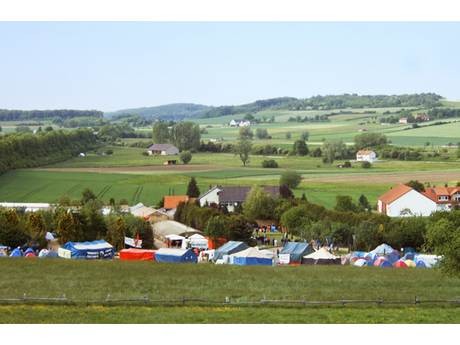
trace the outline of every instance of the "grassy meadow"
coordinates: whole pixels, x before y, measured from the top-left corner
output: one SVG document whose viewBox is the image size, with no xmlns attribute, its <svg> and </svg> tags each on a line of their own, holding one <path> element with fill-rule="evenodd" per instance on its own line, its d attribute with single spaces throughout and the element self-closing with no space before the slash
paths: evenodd
<svg viewBox="0 0 460 345">
<path fill-rule="evenodd" d="M 426 304 L 416 306 L 392 304 L 379 307 L 373 305 L 294 307 L 288 303 L 282 306 L 213 306 L 211 302 L 223 302 L 227 296 L 233 302 L 241 303 L 268 300 L 281 300 L 334 301 L 338 299 L 400 301 L 411 302 L 417 297 L 422 301 L 456 299 L 460 294 L 460 279 L 446 276 L 437 270 L 360 268 L 346 266 L 254 267 L 225 266 L 205 264 L 197 265 L 158 264 L 150 262 L 44 260 L 10 259 L 0 259 L 0 271 L 9 278 L 0 281 L 0 299 L 20 298 L 25 294 L 29 297 L 60 297 L 64 295 L 75 303 L 66 306 L 20 305 L 4 305 L 0 307 L 0 322 L 52 322 L 61 323 L 96 322 L 119 323 L 123 322 L 186 323 L 212 322 L 221 323 L 319 323 L 323 322 L 348 323 L 385 323 L 430 322 L 458 323 L 460 319 L 459 309 L 453 306 Z M 183 306 L 156 305 L 152 306 L 103 306 L 108 295 L 113 299 L 133 299 L 146 297 L 156 301 L 169 301 L 183 298 L 207 300 L 201 303 L 192 301 Z M 48 311 L 49 317 L 42 318 Z"/>
</svg>

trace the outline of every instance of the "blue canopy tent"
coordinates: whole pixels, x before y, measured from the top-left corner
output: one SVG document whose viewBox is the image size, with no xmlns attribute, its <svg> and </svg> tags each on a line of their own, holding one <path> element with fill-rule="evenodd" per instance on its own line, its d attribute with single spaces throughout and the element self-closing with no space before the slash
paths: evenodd
<svg viewBox="0 0 460 345">
<path fill-rule="evenodd" d="M 62 247 L 66 250 L 70 251 L 70 257 L 74 259 L 109 259 L 113 258 L 114 254 L 114 249 L 112 245 L 107 242 L 103 240 L 95 240 L 97 241 L 85 242 L 68 242 Z"/>
<path fill-rule="evenodd" d="M 197 263 L 197 257 L 195 253 L 194 253 L 192 249 L 181 249 L 165 248 L 161 248 L 155 252 L 155 261 L 162 263 Z"/>
<path fill-rule="evenodd" d="M 314 252 L 313 248 L 307 243 L 301 242 L 289 242 L 285 244 L 280 253 L 281 254 L 289 254 L 290 256 L 290 263 L 295 262 L 299 263 L 302 261 L 302 257 L 306 255 L 310 254 Z"/>
<path fill-rule="evenodd" d="M 223 258 L 224 255 L 230 255 L 235 253 L 240 252 L 250 247 L 246 244 L 247 243 L 236 241 L 229 241 L 217 249 L 215 251 L 214 255 L 213 260 L 216 261 Z"/>
</svg>

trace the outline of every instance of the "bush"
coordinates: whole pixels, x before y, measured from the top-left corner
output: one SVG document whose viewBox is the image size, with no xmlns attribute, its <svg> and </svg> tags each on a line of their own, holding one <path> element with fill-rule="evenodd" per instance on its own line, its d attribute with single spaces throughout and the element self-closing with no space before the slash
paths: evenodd
<svg viewBox="0 0 460 345">
<path fill-rule="evenodd" d="M 370 162 L 366 161 L 364 161 L 361 163 L 361 167 L 364 169 L 368 169 L 372 167 L 370 166 L 372 166 Z"/>
<path fill-rule="evenodd" d="M 351 168 L 352 166 L 350 161 L 345 161 L 342 166 L 345 168 Z"/>
<path fill-rule="evenodd" d="M 280 185 L 286 185 L 290 188 L 295 188 L 300 184 L 301 180 L 301 175 L 294 171 L 286 171 L 281 175 L 280 180 Z"/>
<path fill-rule="evenodd" d="M 275 160 L 271 159 L 269 160 L 264 160 L 262 163 L 262 167 L 265 168 L 277 168 L 279 167 L 277 162 Z"/>
<path fill-rule="evenodd" d="M 180 155 L 180 160 L 184 163 L 182 164 L 187 164 L 191 161 L 192 157 L 192 155 L 190 151 L 182 151 Z"/>
</svg>

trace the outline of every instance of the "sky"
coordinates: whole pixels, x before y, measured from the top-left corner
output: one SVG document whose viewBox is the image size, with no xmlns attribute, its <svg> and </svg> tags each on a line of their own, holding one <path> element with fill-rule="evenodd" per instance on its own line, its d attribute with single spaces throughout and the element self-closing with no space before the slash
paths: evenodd
<svg viewBox="0 0 460 345">
<path fill-rule="evenodd" d="M 259 99 L 286 96 L 303 98 L 318 95 L 350 93 L 367 94 L 391 94 L 435 92 L 449 99 L 460 100 L 460 44 L 460 23 L 276 23 L 234 23 L 88 22 L 0 22 L 0 109 L 96 109 L 105 111 L 183 102 L 217 105 L 243 104 Z"/>
</svg>

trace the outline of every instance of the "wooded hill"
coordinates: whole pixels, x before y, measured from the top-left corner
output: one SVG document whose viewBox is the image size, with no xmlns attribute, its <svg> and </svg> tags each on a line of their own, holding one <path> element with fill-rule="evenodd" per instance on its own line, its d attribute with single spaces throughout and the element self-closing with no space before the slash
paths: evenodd
<svg viewBox="0 0 460 345">
<path fill-rule="evenodd" d="M 181 120 L 187 118 L 206 118 L 223 116 L 236 114 L 255 113 L 265 110 L 289 110 L 293 111 L 300 110 L 330 110 L 348 108 L 353 108 L 357 109 L 364 108 L 403 107 L 416 107 L 431 108 L 441 105 L 440 101 L 442 96 L 432 93 L 422 93 L 420 94 L 390 95 L 362 95 L 352 94 L 317 96 L 302 99 L 290 97 L 283 97 L 260 100 L 254 102 L 241 105 L 230 105 L 213 107 L 198 104 L 184 103 L 172 104 L 154 107 L 150 107 L 127 109 L 111 113 L 106 113 L 105 116 L 114 118 L 121 117 L 128 115 L 139 115 L 145 118 L 151 119 L 172 120 Z"/>
<path fill-rule="evenodd" d="M 22 110 L 16 110 L 0 109 L 0 121 L 13 121 L 36 120 L 50 120 L 58 118 L 63 120 L 72 118 L 81 117 L 90 117 L 103 118 L 103 112 L 95 110 L 69 110 L 65 109 L 57 110 L 32 110 L 28 111 Z"/>
</svg>

